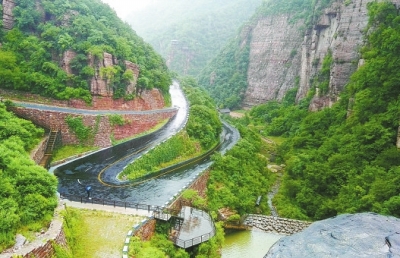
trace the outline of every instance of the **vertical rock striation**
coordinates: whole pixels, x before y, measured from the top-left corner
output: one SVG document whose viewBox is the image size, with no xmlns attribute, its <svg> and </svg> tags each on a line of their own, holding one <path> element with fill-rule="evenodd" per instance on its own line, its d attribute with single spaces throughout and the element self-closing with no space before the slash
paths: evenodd
<svg viewBox="0 0 400 258">
<path fill-rule="evenodd" d="M 243 104 L 245 106 L 250 106 L 263 103 L 269 100 L 282 99 L 287 91 L 295 85 L 295 79 L 299 72 L 301 58 L 298 52 L 302 42 L 302 33 L 299 29 L 301 23 L 289 24 L 290 15 L 281 15 L 279 16 L 273 16 L 260 19 L 252 31 L 250 47 L 250 52 L 248 74 L 248 85 Z"/>
<path fill-rule="evenodd" d="M 12 29 L 14 25 L 14 21 L 13 10 L 16 4 L 15 3 L 13 0 L 3 0 L 3 25 L 4 29 L 9 30 L 11 30 Z"/>
<path fill-rule="evenodd" d="M 330 7 L 325 9 L 323 13 L 309 30 L 305 30 L 301 20 L 295 23 L 290 22 L 291 17 L 289 14 L 264 17 L 258 20 L 251 31 L 251 46 L 248 73 L 248 86 L 242 106 L 251 106 L 263 103 L 269 100 L 281 100 L 289 89 L 299 87 L 296 98 L 297 102 L 308 95 L 311 88 L 311 81 L 318 73 L 322 66 L 322 62 L 328 51 L 332 51 L 333 62 L 330 71 L 329 89 L 323 93 L 317 89 L 310 106 L 310 110 L 317 110 L 331 105 L 338 100 L 338 95 L 343 89 L 349 80 L 351 74 L 356 70 L 360 58 L 359 49 L 363 44 L 363 31 L 366 27 L 368 22 L 367 4 L 373 0 L 353 0 L 350 4 L 346 4 L 342 1 L 337 0 L 332 3 Z M 400 0 L 391 0 L 395 5 L 400 6 Z"/>
</svg>

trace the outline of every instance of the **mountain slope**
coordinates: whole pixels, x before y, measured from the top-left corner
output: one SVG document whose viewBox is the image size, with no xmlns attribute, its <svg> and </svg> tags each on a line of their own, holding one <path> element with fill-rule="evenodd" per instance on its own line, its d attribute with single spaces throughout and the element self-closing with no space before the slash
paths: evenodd
<svg viewBox="0 0 400 258">
<path fill-rule="evenodd" d="M 2 0 L 4 32 L 0 36 L 1 47 L 0 52 L 0 86 L 4 88 L 23 90 L 61 99 L 80 98 L 90 102 L 91 95 L 110 96 L 117 98 L 124 97 L 130 99 L 145 89 L 158 88 L 166 94 L 171 81 L 165 64 L 161 57 L 131 29 L 128 25 L 123 23 L 109 7 L 98 0 L 93 1 L 85 0 L 56 1 L 42 0 L 34 1 L 16 0 Z"/>
<path fill-rule="evenodd" d="M 182 0 L 163 1 L 159 0 L 155 1 L 144 10 L 129 15 L 127 19 L 132 25 L 132 27 L 160 53 L 166 58 L 169 68 L 181 74 L 197 75 L 210 59 L 217 54 L 220 49 L 235 33 L 240 24 L 250 17 L 257 7 L 261 4 L 261 0 L 221 0 L 217 1 L 207 0 L 186 1 Z"/>
<path fill-rule="evenodd" d="M 201 73 L 200 80 L 201 85 L 210 91 L 220 105 L 230 107 L 249 107 L 272 100 L 281 101 L 289 90 L 297 89 L 296 102 L 310 95 L 314 98 L 311 104 L 311 110 L 317 110 L 330 105 L 338 100 L 338 95 L 349 80 L 350 76 L 357 68 L 360 58 L 359 50 L 363 44 L 363 31 L 368 23 L 367 4 L 372 1 L 354 0 L 350 1 L 322 0 L 318 1 L 304 0 L 291 0 L 283 2 L 266 1 L 258 10 L 249 23 L 245 25 L 237 36 L 236 43 L 231 50 L 225 49 L 224 53 L 233 53 L 239 51 L 245 43 L 250 49 L 244 75 L 242 68 L 237 68 L 227 71 L 225 66 L 220 66 L 221 60 L 216 59 Z M 235 83 L 226 83 L 236 77 L 238 72 L 246 83 L 241 92 L 235 91 Z M 239 100 L 232 104 L 229 94 L 231 91 L 235 92 L 234 98 Z M 236 62 L 236 67 L 243 67 L 242 63 Z M 392 0 L 393 3 L 400 4 L 399 0 Z"/>
</svg>

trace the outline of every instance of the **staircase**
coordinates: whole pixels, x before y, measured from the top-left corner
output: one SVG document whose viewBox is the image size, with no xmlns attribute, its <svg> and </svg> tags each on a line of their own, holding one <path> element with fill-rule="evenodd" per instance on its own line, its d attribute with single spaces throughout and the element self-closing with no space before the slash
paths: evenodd
<svg viewBox="0 0 400 258">
<path fill-rule="evenodd" d="M 50 133 L 46 148 L 44 156 L 40 162 L 39 165 L 44 167 L 47 168 L 48 168 L 53 154 L 54 149 L 60 139 L 60 131 L 56 129 L 52 129 Z"/>
</svg>

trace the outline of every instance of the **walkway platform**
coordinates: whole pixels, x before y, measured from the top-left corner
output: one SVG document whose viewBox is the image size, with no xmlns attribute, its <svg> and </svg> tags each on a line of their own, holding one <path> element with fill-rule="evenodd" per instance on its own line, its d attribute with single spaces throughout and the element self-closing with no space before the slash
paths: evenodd
<svg viewBox="0 0 400 258">
<path fill-rule="evenodd" d="M 174 237 L 174 244 L 182 248 L 188 248 L 192 246 L 200 244 L 207 241 L 215 235 L 215 227 L 211 217 L 208 213 L 201 210 L 198 210 L 191 207 L 184 206 L 177 217 L 183 220 L 178 233 L 176 237 Z"/>
</svg>

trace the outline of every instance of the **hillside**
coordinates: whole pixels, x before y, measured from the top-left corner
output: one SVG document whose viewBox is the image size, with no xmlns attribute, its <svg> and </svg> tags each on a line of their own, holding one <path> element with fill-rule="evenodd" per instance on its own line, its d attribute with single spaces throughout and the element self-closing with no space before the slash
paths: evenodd
<svg viewBox="0 0 400 258">
<path fill-rule="evenodd" d="M 231 108 L 250 107 L 272 100 L 281 101 L 289 90 L 296 92 L 296 103 L 308 96 L 314 97 L 309 107 L 314 111 L 330 105 L 336 102 L 340 93 L 348 82 L 351 75 L 363 61 L 359 53 L 360 49 L 363 45 L 363 33 L 368 23 L 367 4 L 372 1 L 350 0 L 346 1 L 332 0 L 321 0 L 317 1 L 305 0 L 290 0 L 283 2 L 265 1 L 249 22 L 245 24 L 235 38 L 203 71 L 200 76 L 200 84 L 207 89 L 217 101 L 219 105 Z M 400 5 L 399 0 L 392 0 L 394 4 Z"/>
<path fill-rule="evenodd" d="M 145 9 L 130 14 L 127 19 L 134 29 L 162 55 L 167 61 L 169 68 L 183 75 L 197 75 L 200 71 L 218 52 L 226 43 L 228 39 L 234 36 L 239 26 L 253 14 L 256 8 L 261 4 L 261 0 L 222 0 L 218 1 L 206 0 L 201 0 L 189 1 L 179 0 L 165 1 L 157 0 L 148 5 Z"/>
<path fill-rule="evenodd" d="M 309 220 L 318 220 L 344 213 L 355 213 L 368 211 L 400 217 L 399 181 L 400 177 L 400 128 L 399 124 L 400 110 L 399 64 L 398 60 L 400 32 L 400 22 L 399 9 L 390 2 L 373 3 L 368 4 L 368 20 L 364 39 L 365 43 L 359 54 L 363 62 L 351 76 L 347 85 L 338 96 L 338 101 L 329 108 L 318 111 L 310 112 L 309 107 L 313 100 L 312 95 L 295 104 L 296 95 L 294 91 L 289 92 L 281 102 L 271 101 L 253 108 L 246 119 L 241 119 L 242 123 L 249 127 L 249 121 L 264 135 L 285 137 L 285 141 L 278 149 L 275 162 L 286 164 L 285 172 L 279 193 L 273 201 L 281 216 Z M 331 58 L 326 58 L 322 65 L 322 74 L 327 64 L 332 63 Z M 324 82 L 317 81 L 316 86 Z"/>
<path fill-rule="evenodd" d="M 55 1 L 44 0 L 36 1 L 14 0 L 3 0 L 0 7 L 3 15 L 2 24 L 4 28 L 0 34 L 0 87 L 37 93 L 49 97 L 61 99 L 81 98 L 90 104 L 92 96 L 97 96 L 132 99 L 146 89 L 159 88 L 163 94 L 167 94 L 171 80 L 169 73 L 163 59 L 126 24 L 121 21 L 113 10 L 99 0 L 91 1 L 87 0 Z"/>
</svg>

